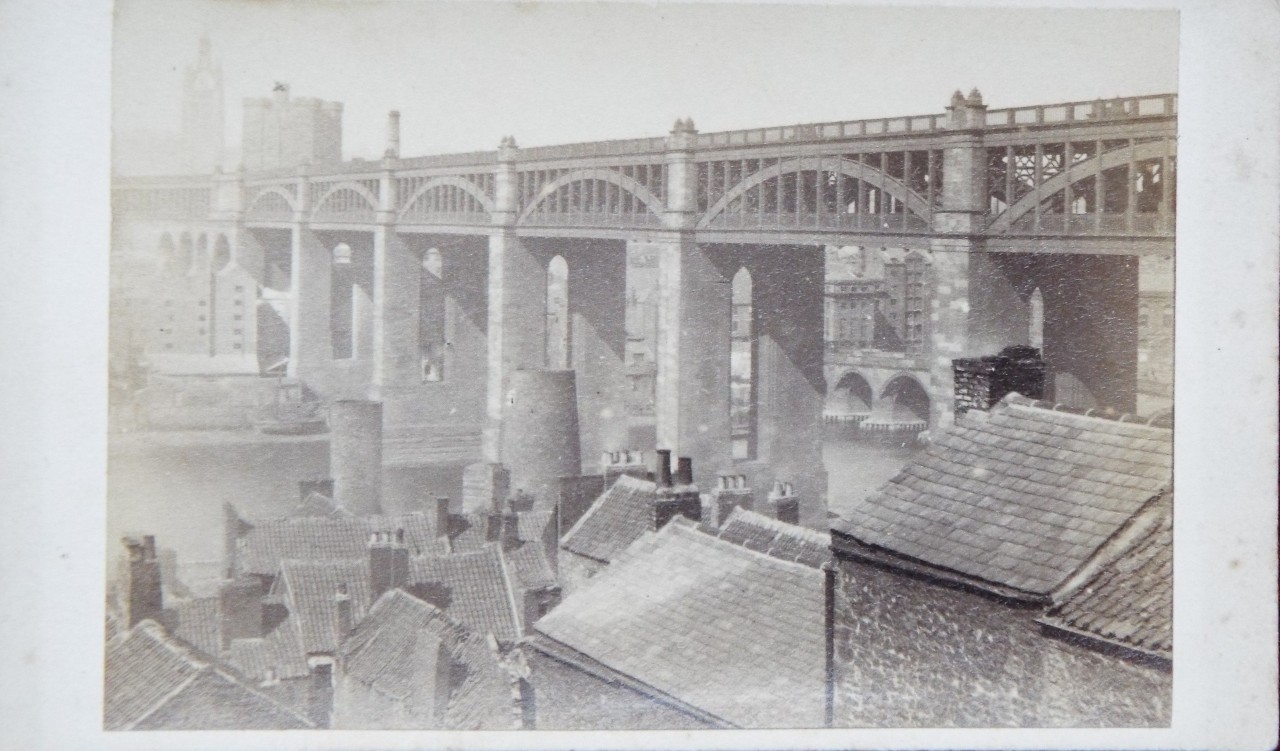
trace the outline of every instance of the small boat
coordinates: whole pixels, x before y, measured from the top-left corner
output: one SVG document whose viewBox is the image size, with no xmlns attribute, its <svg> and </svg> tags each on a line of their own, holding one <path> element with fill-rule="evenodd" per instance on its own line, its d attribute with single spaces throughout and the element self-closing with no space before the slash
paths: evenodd
<svg viewBox="0 0 1280 751">
<path fill-rule="evenodd" d="M 327 425 L 319 401 L 306 399 L 301 384 L 296 382 L 286 382 L 282 376 L 277 382 L 273 402 L 261 408 L 253 422 L 254 426 L 260 433 L 275 435 L 302 435 L 319 433 L 327 431 Z"/>
</svg>

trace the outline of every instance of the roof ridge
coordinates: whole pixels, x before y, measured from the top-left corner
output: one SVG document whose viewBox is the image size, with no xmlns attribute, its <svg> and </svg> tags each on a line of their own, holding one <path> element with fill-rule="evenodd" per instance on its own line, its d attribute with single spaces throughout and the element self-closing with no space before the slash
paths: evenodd
<svg viewBox="0 0 1280 751">
<path fill-rule="evenodd" d="M 680 534 L 695 535 L 690 539 L 696 539 L 713 547 L 721 545 L 724 549 L 749 558 L 754 557 L 787 567 L 793 567 L 806 572 L 818 573 L 819 570 L 801 563 L 776 556 L 764 551 L 757 551 L 747 547 L 721 538 L 703 531 L 695 525 L 688 526 L 668 524 L 662 530 L 650 534 L 660 535 L 669 529 L 673 530 L 672 536 Z"/>
<path fill-rule="evenodd" d="M 777 533 L 820 544 L 829 544 L 830 540 L 829 535 L 816 530 L 782 521 L 753 510 L 737 506 L 726 520 L 725 524 L 721 526 L 721 535 L 726 526 L 736 518 L 746 523 L 755 524 L 776 531 Z"/>
<path fill-rule="evenodd" d="M 1123 412 L 1109 408 L 1083 408 L 1042 399 L 1033 399 L 1017 392 L 1008 392 L 991 411 L 1003 407 L 1022 407 L 1041 410 L 1081 418 L 1112 422 L 1158 431 L 1171 432 L 1173 427 L 1153 423 L 1163 412 L 1156 412 L 1146 416 L 1135 413 Z M 971 409 L 965 416 L 975 411 Z M 984 410 L 975 410 L 980 413 Z"/>
</svg>

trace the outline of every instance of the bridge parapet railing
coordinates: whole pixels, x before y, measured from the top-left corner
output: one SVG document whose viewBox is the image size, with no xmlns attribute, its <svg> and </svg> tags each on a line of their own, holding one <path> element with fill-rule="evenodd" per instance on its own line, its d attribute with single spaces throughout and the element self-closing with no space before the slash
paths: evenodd
<svg viewBox="0 0 1280 751">
<path fill-rule="evenodd" d="M 443 211 L 426 212 L 410 211 L 400 215 L 399 222 L 403 224 L 444 225 L 489 225 L 493 220 L 488 213 L 482 212 Z"/>
<path fill-rule="evenodd" d="M 946 129 L 946 116 L 941 114 L 924 115 L 791 125 L 706 133 L 698 134 L 696 143 L 699 148 L 707 148 L 834 140 L 844 140 L 864 136 L 878 136 L 888 134 L 934 132 Z"/>
<path fill-rule="evenodd" d="M 541 161 L 557 159 L 661 153 L 666 150 L 666 139 L 662 137 L 642 138 L 521 148 L 517 153 L 517 161 Z"/>
<path fill-rule="evenodd" d="M 1171 117 L 1177 114 L 1177 96 L 1172 94 L 1089 101 L 990 110 L 986 112 L 985 124 L 989 127 L 1013 127 L 1042 124 L 1112 121 L 1149 117 Z"/>
</svg>

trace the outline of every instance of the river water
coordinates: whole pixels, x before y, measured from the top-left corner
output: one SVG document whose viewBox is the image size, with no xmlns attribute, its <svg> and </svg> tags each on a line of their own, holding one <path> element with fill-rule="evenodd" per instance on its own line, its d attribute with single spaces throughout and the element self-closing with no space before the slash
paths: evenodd
<svg viewBox="0 0 1280 751">
<path fill-rule="evenodd" d="M 144 432 L 110 436 L 107 529 L 109 563 L 123 550 L 118 540 L 125 535 L 154 534 L 165 560 L 177 563 L 179 577 L 197 593 L 207 593 L 220 574 L 222 554 L 222 503 L 231 502 L 249 521 L 283 515 L 298 501 L 298 481 L 328 476 L 328 442 L 324 436 L 294 437 L 264 436 L 250 433 Z M 832 439 L 824 443 L 824 459 L 828 472 L 830 510 L 846 516 L 851 504 L 891 478 L 918 451 L 914 447 L 883 443 Z M 387 467 L 384 471 L 384 510 L 393 513 L 427 508 L 425 503 L 436 497 L 460 498 L 462 465 L 417 467 Z"/>
</svg>

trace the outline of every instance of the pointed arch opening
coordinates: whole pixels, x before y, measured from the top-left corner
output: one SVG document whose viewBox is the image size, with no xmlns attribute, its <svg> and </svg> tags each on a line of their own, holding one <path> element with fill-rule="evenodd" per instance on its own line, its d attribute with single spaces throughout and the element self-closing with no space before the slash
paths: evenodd
<svg viewBox="0 0 1280 751">
<path fill-rule="evenodd" d="M 332 250 L 330 313 L 330 334 L 333 359 L 350 359 L 354 356 L 355 306 L 354 302 L 355 288 L 355 276 L 353 268 L 353 249 L 346 243 L 338 243 Z"/>
<path fill-rule="evenodd" d="M 568 290 L 569 272 L 567 263 L 562 256 L 556 255 L 549 262 L 546 275 L 546 366 L 550 369 L 569 369 L 571 361 L 571 326 L 569 312 Z"/>
<path fill-rule="evenodd" d="M 749 460 L 757 457 L 758 354 L 757 328 L 753 303 L 753 281 L 750 273 L 745 267 L 738 270 L 731 282 L 730 383 L 730 425 L 733 460 Z"/>
</svg>

